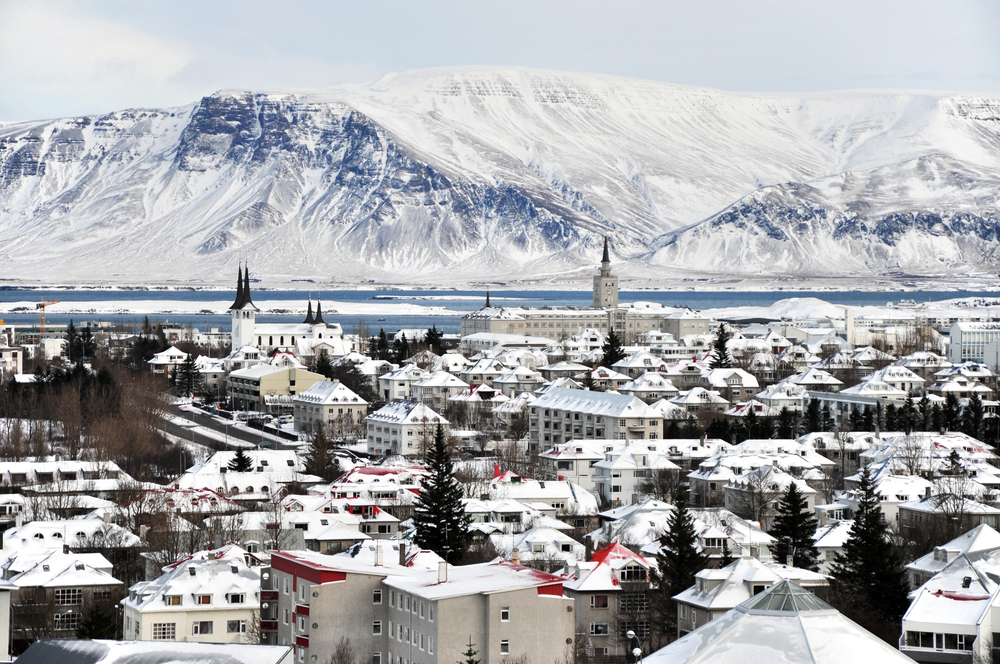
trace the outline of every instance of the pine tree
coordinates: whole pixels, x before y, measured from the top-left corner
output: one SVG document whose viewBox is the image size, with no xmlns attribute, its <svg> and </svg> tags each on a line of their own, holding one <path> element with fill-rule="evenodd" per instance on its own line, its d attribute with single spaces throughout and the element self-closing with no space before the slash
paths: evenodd
<svg viewBox="0 0 1000 664">
<path fill-rule="evenodd" d="M 174 377 L 174 382 L 177 393 L 189 396 L 197 392 L 201 389 L 202 381 L 202 376 L 195 363 L 194 353 L 189 353 L 183 362 L 175 368 Z"/>
<path fill-rule="evenodd" d="M 714 340 L 712 346 L 712 354 L 708 366 L 710 369 L 731 368 L 733 364 L 732 358 L 729 352 L 727 345 L 731 335 L 726 327 L 725 323 L 720 323 Z"/>
<path fill-rule="evenodd" d="M 899 426 L 898 410 L 895 404 L 890 403 L 886 406 L 884 422 L 886 431 L 899 431 Z"/>
<path fill-rule="evenodd" d="M 100 602 L 95 602 L 88 611 L 84 612 L 81 617 L 75 632 L 76 639 L 115 639 L 119 638 L 118 627 L 113 610 L 110 606 Z"/>
<path fill-rule="evenodd" d="M 317 423 L 314 428 L 313 436 L 304 459 L 305 473 L 321 477 L 326 482 L 331 482 L 337 479 L 342 473 L 338 459 L 334 455 L 334 447 L 326 434 L 326 427 L 321 423 Z"/>
<path fill-rule="evenodd" d="M 387 361 L 391 359 L 389 344 L 387 336 L 384 329 L 380 329 L 374 348 L 375 359 Z"/>
<path fill-rule="evenodd" d="M 921 399 L 918 405 L 918 409 L 920 414 L 920 427 L 922 431 L 929 431 L 933 430 L 933 410 L 927 395 L 925 394 Z"/>
<path fill-rule="evenodd" d="M 898 624 L 909 603 L 907 598 L 908 584 L 903 566 L 888 537 L 887 527 L 882 518 L 881 507 L 876 484 L 867 466 L 862 470 L 858 490 L 860 497 L 849 536 L 843 547 L 843 554 L 837 554 L 831 573 L 831 586 L 841 610 L 894 624 Z"/>
<path fill-rule="evenodd" d="M 462 501 L 463 491 L 461 484 L 455 477 L 451 454 L 446 442 L 443 427 L 439 424 L 436 430 L 433 443 L 426 457 L 430 472 L 417 499 L 413 519 L 416 530 L 413 541 L 419 547 L 433 551 L 450 563 L 460 562 L 466 547 L 468 536 L 467 528 L 468 520 Z"/>
<path fill-rule="evenodd" d="M 828 403 L 824 402 L 820 410 L 820 430 L 826 432 L 832 431 L 833 427 L 833 421 Z"/>
<path fill-rule="evenodd" d="M 428 329 L 425 334 L 424 341 L 430 351 L 440 355 L 442 352 L 441 344 L 443 339 L 443 332 L 436 330 L 436 325 L 432 325 L 432 328 Z"/>
<path fill-rule="evenodd" d="M 400 337 L 393 342 L 393 361 L 400 364 L 410 356 L 410 347 L 405 334 L 400 334 Z"/>
<path fill-rule="evenodd" d="M 982 400 L 978 393 L 973 393 L 973 396 L 969 398 L 967 406 L 963 412 L 963 432 L 972 437 L 978 440 L 982 440 L 983 434 L 984 408 Z"/>
<path fill-rule="evenodd" d="M 250 472 L 252 469 L 252 461 L 243 448 L 239 446 L 234 456 L 227 465 L 228 470 L 235 472 Z"/>
<path fill-rule="evenodd" d="M 66 357 L 71 362 L 76 362 L 80 357 L 79 333 L 71 318 L 66 329 Z"/>
<path fill-rule="evenodd" d="M 334 368 L 327 352 L 321 351 L 319 355 L 316 359 L 313 371 L 328 378 L 333 378 L 334 372 Z"/>
<path fill-rule="evenodd" d="M 720 560 L 719 567 L 722 568 L 726 567 L 731 564 L 736 560 L 728 544 L 729 539 L 725 538 L 723 541 L 722 556 Z"/>
<path fill-rule="evenodd" d="M 625 358 L 626 356 L 621 340 L 612 326 L 602 349 L 603 354 L 602 365 L 609 367 Z"/>
<path fill-rule="evenodd" d="M 898 412 L 899 423 L 902 430 L 908 435 L 915 429 L 919 427 L 920 418 L 913 402 L 912 393 L 908 393 L 907 398 L 903 405 Z"/>
<path fill-rule="evenodd" d="M 948 431 L 959 431 L 961 427 L 961 409 L 957 397 L 954 392 L 949 392 L 946 396 L 946 398 L 943 410 L 944 423 Z"/>
<path fill-rule="evenodd" d="M 820 402 L 816 399 L 810 399 L 807 405 L 806 410 L 805 425 L 806 433 L 812 433 L 821 431 L 820 412 Z"/>
<path fill-rule="evenodd" d="M 783 564 L 791 552 L 794 567 L 818 571 L 818 552 L 814 544 L 814 538 L 817 527 L 817 520 L 809 510 L 807 501 L 795 482 L 790 482 L 779 504 L 773 527 L 769 534 L 777 539 L 773 549 L 774 559 Z"/>
<path fill-rule="evenodd" d="M 850 431 L 861 431 L 863 426 L 863 417 L 860 409 L 856 406 L 854 406 L 851 411 L 849 421 Z"/>
<path fill-rule="evenodd" d="M 469 638 L 467 650 L 462 655 L 465 659 L 456 663 L 458 664 L 481 664 L 481 660 L 477 658 L 478 652 L 475 648 L 470 635 Z"/>
<path fill-rule="evenodd" d="M 668 519 L 667 530 L 659 539 L 660 548 L 657 554 L 657 566 L 653 571 L 655 589 L 651 591 L 651 603 L 655 618 L 655 628 L 663 642 L 673 641 L 677 632 L 676 602 L 672 598 L 695 583 L 695 574 L 708 566 L 708 557 L 698 550 L 693 520 L 687 506 L 687 493 L 682 488 L 675 500 L 675 509 Z"/>
<path fill-rule="evenodd" d="M 593 378 L 593 370 L 588 369 L 584 374 L 581 384 L 584 389 L 593 392 L 602 391 L 601 388 Z"/>
<path fill-rule="evenodd" d="M 787 406 L 783 406 L 779 414 L 776 425 L 776 433 L 778 438 L 794 438 L 796 433 L 797 423 L 795 413 L 789 410 Z"/>
<path fill-rule="evenodd" d="M 875 420 L 874 413 L 869 405 L 866 405 L 863 412 L 862 421 L 863 431 L 870 432 L 874 431 L 875 425 Z"/>
</svg>

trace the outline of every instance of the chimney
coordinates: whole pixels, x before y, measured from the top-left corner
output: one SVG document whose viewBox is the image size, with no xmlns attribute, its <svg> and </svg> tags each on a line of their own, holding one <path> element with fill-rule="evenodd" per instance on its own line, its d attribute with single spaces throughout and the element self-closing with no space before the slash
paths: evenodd
<svg viewBox="0 0 1000 664">
<path fill-rule="evenodd" d="M 930 486 L 929 486 L 925 488 L 924 498 L 928 500 L 931 496 L 931 490 L 932 490 Z"/>
<path fill-rule="evenodd" d="M 500 468 L 499 464 L 495 464 L 494 467 L 494 479 L 500 476 Z"/>
<path fill-rule="evenodd" d="M 447 582 L 447 564 L 444 560 L 438 563 L 438 583 L 442 584 Z"/>
<path fill-rule="evenodd" d="M 512 552 L 512 562 L 515 564 L 520 565 L 520 552 L 519 548 L 515 547 Z"/>
<path fill-rule="evenodd" d="M 217 549 L 221 548 L 223 544 L 222 540 L 222 536 L 219 534 L 215 534 L 213 541 L 213 549 Z"/>
<path fill-rule="evenodd" d="M 375 566 L 383 566 L 383 552 L 382 548 L 380 544 L 376 543 L 375 550 Z"/>
<path fill-rule="evenodd" d="M 824 526 L 827 525 L 828 514 L 825 510 L 820 512 L 820 526 Z"/>
<path fill-rule="evenodd" d="M 589 562 L 592 558 L 593 550 L 593 541 L 592 537 L 588 536 L 584 538 L 585 542 L 585 560 Z"/>
<path fill-rule="evenodd" d="M 705 447 L 706 443 L 707 435 L 707 433 L 703 432 L 700 438 L 700 442 L 699 446 L 701 447 Z"/>
<path fill-rule="evenodd" d="M 793 555 L 791 554 L 787 554 L 786 557 L 786 566 L 790 568 L 794 568 L 794 562 Z"/>
<path fill-rule="evenodd" d="M 539 528 L 540 526 L 540 516 L 533 516 L 532 519 L 532 528 Z"/>
<path fill-rule="evenodd" d="M 406 566 L 406 544 L 400 541 L 399 546 L 399 566 Z"/>
</svg>

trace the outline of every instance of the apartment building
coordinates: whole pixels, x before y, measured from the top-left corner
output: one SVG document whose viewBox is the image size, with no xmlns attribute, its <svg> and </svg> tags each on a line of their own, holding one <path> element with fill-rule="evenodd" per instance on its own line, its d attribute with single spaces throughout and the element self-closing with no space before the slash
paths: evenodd
<svg viewBox="0 0 1000 664">
<path fill-rule="evenodd" d="M 339 381 L 318 381 L 292 398 L 295 428 L 300 431 L 309 431 L 314 429 L 317 424 L 322 424 L 328 432 L 328 436 L 337 438 L 350 437 L 363 437 L 366 432 L 365 421 L 368 403 Z"/>
<path fill-rule="evenodd" d="M 437 427 L 442 426 L 447 436 L 449 428 L 449 422 L 424 404 L 411 401 L 396 400 L 391 402 L 366 418 L 367 430 L 368 453 L 378 455 L 397 454 L 420 455 L 433 440 Z"/>
<path fill-rule="evenodd" d="M 641 440 L 659 438 L 662 432 L 662 421 L 658 414 L 638 398 L 626 395 L 561 388 L 554 388 L 539 397 L 529 406 L 529 445 L 536 450 L 546 449 L 554 445 L 568 440 L 587 439 Z"/>
<path fill-rule="evenodd" d="M 297 394 L 304 391 L 317 382 L 327 380 L 323 375 L 294 367 L 284 367 L 263 364 L 231 372 L 227 380 L 227 393 L 236 409 L 278 413 L 281 412 L 281 402 L 287 402 L 287 410 L 291 410 L 292 398 Z"/>
</svg>

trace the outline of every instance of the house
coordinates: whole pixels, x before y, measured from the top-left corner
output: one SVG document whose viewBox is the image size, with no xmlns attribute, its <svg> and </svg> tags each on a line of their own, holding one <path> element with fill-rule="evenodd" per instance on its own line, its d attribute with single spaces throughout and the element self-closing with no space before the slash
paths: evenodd
<svg viewBox="0 0 1000 664">
<path fill-rule="evenodd" d="M 650 571 L 655 563 L 615 542 L 593 553 L 590 561 L 578 560 L 568 562 L 563 570 L 565 594 L 575 600 L 575 615 L 577 643 L 588 655 L 601 659 L 609 657 L 622 657 L 630 653 L 632 647 L 625 636 L 626 631 L 632 630 L 644 640 L 649 637 L 651 618 L 647 592 L 650 587 Z"/>
<path fill-rule="evenodd" d="M 396 400 L 413 400 L 412 384 L 430 373 L 413 364 L 404 364 L 398 368 L 381 375 L 378 379 L 379 392 L 385 402 Z"/>
<path fill-rule="evenodd" d="M 563 516 L 575 527 L 586 527 L 587 522 L 591 521 L 590 517 L 598 513 L 598 502 L 596 497 L 579 486 L 567 481 L 540 481 L 523 478 L 509 471 L 497 476 L 490 481 L 489 496 L 491 500 L 511 499 L 536 507 L 543 504 L 554 510 L 557 516 Z"/>
<path fill-rule="evenodd" d="M 617 507 L 624 502 L 637 503 L 644 494 L 644 484 L 656 473 L 664 471 L 680 471 L 680 467 L 669 459 L 670 440 L 655 441 L 633 442 L 605 452 L 603 459 L 594 465 L 596 473 L 593 477 L 596 492 L 606 501 Z"/>
<path fill-rule="evenodd" d="M 972 562 L 989 557 L 1000 550 L 1000 533 L 989 525 L 982 524 L 948 542 L 936 547 L 930 552 L 906 565 L 911 589 L 918 589 L 960 556 L 964 555 Z"/>
<path fill-rule="evenodd" d="M 366 418 L 368 450 L 369 454 L 377 455 L 400 454 L 422 455 L 427 446 L 432 442 L 438 426 L 442 427 L 447 436 L 450 422 L 425 405 L 414 401 L 394 400 Z"/>
<path fill-rule="evenodd" d="M 22 354 L 22 349 L 19 347 L 12 347 L 0 344 L 0 379 L 6 375 L 4 374 L 18 375 L 22 374 L 23 363 Z"/>
<path fill-rule="evenodd" d="M 630 382 L 630 376 L 604 367 L 599 366 L 593 369 L 589 369 L 572 377 L 583 385 L 587 384 L 588 378 L 600 391 L 616 391 Z"/>
<path fill-rule="evenodd" d="M 594 491 L 596 487 L 594 480 L 596 472 L 595 465 L 605 458 L 606 453 L 622 445 L 623 441 L 605 439 L 601 440 L 573 440 L 555 445 L 538 455 L 544 466 L 546 480 L 565 480 L 577 483 L 588 491 Z"/>
<path fill-rule="evenodd" d="M 985 524 L 995 529 L 999 524 L 1000 509 L 964 497 L 949 493 L 941 493 L 916 500 L 898 504 L 900 531 L 905 537 L 932 527 L 937 527 L 943 531 L 958 532 L 971 529 L 981 524 Z"/>
<path fill-rule="evenodd" d="M 822 573 L 830 573 L 836 561 L 837 555 L 843 555 L 845 545 L 850 536 L 850 531 L 854 524 L 854 520 L 829 519 L 824 521 L 821 517 L 821 521 L 814 536 L 814 544 L 817 550 L 819 568 Z"/>
<path fill-rule="evenodd" d="M 759 391 L 760 387 L 756 377 L 746 371 L 736 368 L 729 368 L 725 369 L 713 369 L 702 375 L 701 386 L 717 393 L 729 402 L 747 401 Z"/>
<path fill-rule="evenodd" d="M 512 398 L 521 393 L 533 391 L 542 385 L 544 381 L 540 373 L 522 366 L 512 368 L 507 368 L 493 379 L 493 387 L 507 396 Z"/>
<path fill-rule="evenodd" d="M 823 574 L 774 562 L 765 563 L 751 557 L 741 557 L 725 567 L 717 569 L 705 569 L 695 574 L 695 585 L 673 597 L 678 607 L 678 636 L 682 636 L 720 617 L 743 602 L 764 592 L 769 588 L 785 580 L 792 580 L 821 599 L 826 599 L 829 581 Z"/>
<path fill-rule="evenodd" d="M 564 533 L 562 529 L 542 526 L 540 517 L 534 517 L 533 527 L 521 533 L 508 533 L 498 532 L 491 535 L 491 541 L 500 555 L 524 565 L 547 572 L 554 572 L 573 561 L 584 559 L 586 554 L 585 546 Z"/>
<path fill-rule="evenodd" d="M 48 550 L 43 553 L 34 555 L 23 553 L 17 556 L 18 567 L 24 570 L 9 577 L 10 568 L 5 568 L 5 578 L 9 579 L 10 589 L 12 646 L 16 652 L 20 652 L 40 637 L 73 638 L 83 616 L 99 606 L 110 612 L 125 592 L 124 583 L 112 576 L 112 564 L 100 554 L 85 554 L 65 553 L 61 550 Z"/>
<path fill-rule="evenodd" d="M 873 373 L 869 380 L 881 381 L 898 390 L 918 396 L 922 394 L 924 389 L 925 379 L 903 366 L 893 365 L 889 365 Z"/>
<path fill-rule="evenodd" d="M 615 363 L 610 366 L 615 371 L 626 375 L 634 379 L 646 373 L 652 372 L 654 373 L 666 368 L 668 364 L 658 357 L 645 350 L 641 350 L 631 354 Z"/>
<path fill-rule="evenodd" d="M 723 413 L 730 407 L 730 403 L 717 392 L 708 390 L 703 387 L 693 387 L 688 390 L 682 391 L 676 396 L 670 399 L 669 402 L 678 406 L 682 407 L 690 413 L 697 416 L 701 414 Z"/>
<path fill-rule="evenodd" d="M 619 391 L 623 394 L 632 395 L 647 403 L 651 404 L 659 400 L 670 399 L 679 393 L 678 389 L 662 374 L 655 372 L 647 372 L 620 386 Z"/>
<path fill-rule="evenodd" d="M 124 610 L 123 640 L 143 641 L 190 641 L 210 643 L 247 643 L 247 631 L 260 604 L 261 574 L 262 559 L 233 544 L 228 544 L 218 549 L 201 551 L 164 568 L 164 574 L 155 580 L 136 584 L 129 589 L 129 595 L 122 603 Z"/>
<path fill-rule="evenodd" d="M 174 346 L 170 346 L 168 349 L 156 354 L 147 362 L 153 374 L 168 377 L 172 375 L 178 366 L 182 364 L 187 360 L 188 354 L 181 351 Z"/>
<path fill-rule="evenodd" d="M 312 431 L 317 424 L 322 424 L 326 429 L 328 437 L 343 439 L 348 437 L 359 438 L 364 437 L 368 403 L 345 385 L 336 381 L 317 381 L 309 387 L 292 397 L 296 429 L 300 431 Z"/>
<path fill-rule="evenodd" d="M 791 484 L 795 484 L 805 499 L 807 510 L 811 512 L 815 509 L 818 492 L 802 480 L 792 476 L 774 465 L 764 465 L 746 473 L 731 477 L 724 489 L 724 500 L 725 508 L 744 518 L 761 522 L 766 529 L 770 529 L 781 498 L 786 492 Z"/>
<path fill-rule="evenodd" d="M 437 371 L 426 375 L 413 382 L 412 387 L 414 401 L 441 412 L 445 410 L 448 398 L 469 389 L 470 385 L 456 377 L 444 371 Z"/>
<path fill-rule="evenodd" d="M 912 664 L 912 660 L 844 616 L 824 601 L 793 581 L 783 580 L 740 604 L 714 621 L 703 625 L 671 644 L 643 658 L 644 664 L 746 664 L 752 662 L 786 662 L 790 664 L 842 664 L 877 662 L 881 664 Z"/>
<path fill-rule="evenodd" d="M 493 380 L 502 374 L 507 368 L 504 363 L 496 359 L 490 358 L 485 358 L 477 361 L 473 364 L 462 369 L 459 373 L 459 378 L 466 383 L 466 386 L 476 384 L 485 384 L 491 387 L 493 386 Z"/>
</svg>

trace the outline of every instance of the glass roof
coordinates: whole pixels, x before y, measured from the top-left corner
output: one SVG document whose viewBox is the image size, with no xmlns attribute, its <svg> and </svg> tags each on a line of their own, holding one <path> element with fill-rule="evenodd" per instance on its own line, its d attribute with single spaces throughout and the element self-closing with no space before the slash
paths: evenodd
<svg viewBox="0 0 1000 664">
<path fill-rule="evenodd" d="M 766 591 L 755 596 L 744 602 L 742 606 L 749 610 L 783 611 L 787 612 L 820 611 L 834 610 L 834 608 L 794 582 L 784 580 L 773 586 Z"/>
</svg>

